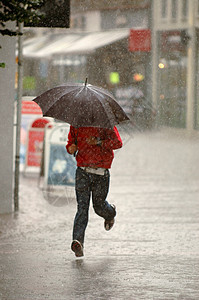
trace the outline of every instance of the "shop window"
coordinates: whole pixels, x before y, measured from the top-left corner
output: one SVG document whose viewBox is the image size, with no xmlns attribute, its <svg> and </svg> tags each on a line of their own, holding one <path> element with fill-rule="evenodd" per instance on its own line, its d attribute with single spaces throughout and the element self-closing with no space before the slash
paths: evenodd
<svg viewBox="0 0 199 300">
<path fill-rule="evenodd" d="M 187 49 L 186 45 L 182 43 L 181 38 L 181 31 L 166 31 L 168 32 L 163 32 L 159 35 L 161 47 L 159 52 L 158 73 L 159 109 L 159 121 L 161 125 L 173 127 L 185 128 L 186 124 L 186 99 L 187 61 Z"/>
</svg>

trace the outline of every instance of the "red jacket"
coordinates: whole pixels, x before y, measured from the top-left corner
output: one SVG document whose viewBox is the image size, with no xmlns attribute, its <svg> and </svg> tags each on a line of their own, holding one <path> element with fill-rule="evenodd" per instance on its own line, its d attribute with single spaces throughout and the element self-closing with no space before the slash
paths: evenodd
<svg viewBox="0 0 199 300">
<path fill-rule="evenodd" d="M 77 166 L 82 167 L 105 168 L 110 168 L 114 157 L 113 149 L 117 149 L 122 147 L 122 141 L 116 127 L 115 126 L 113 130 L 109 129 L 90 127 L 85 127 L 75 128 L 72 126 L 70 126 L 70 131 L 68 135 L 68 142 L 66 146 L 67 151 L 69 154 L 68 148 L 73 144 L 77 144 L 78 150 L 76 157 L 77 162 Z M 94 137 L 99 138 L 103 141 L 102 145 L 89 145 L 85 140 L 90 137 Z"/>
</svg>

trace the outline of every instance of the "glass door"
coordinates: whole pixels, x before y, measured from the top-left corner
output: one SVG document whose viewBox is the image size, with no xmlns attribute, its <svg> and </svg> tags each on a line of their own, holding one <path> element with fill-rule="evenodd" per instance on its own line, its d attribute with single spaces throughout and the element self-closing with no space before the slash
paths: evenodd
<svg viewBox="0 0 199 300">
<path fill-rule="evenodd" d="M 159 98 L 159 119 L 160 125 L 163 125 L 173 127 L 185 128 L 186 124 L 186 88 L 187 66 L 187 47 L 182 42 L 181 31 L 167 31 L 159 33 L 159 53 L 158 76 L 159 80 L 158 84 Z"/>
</svg>

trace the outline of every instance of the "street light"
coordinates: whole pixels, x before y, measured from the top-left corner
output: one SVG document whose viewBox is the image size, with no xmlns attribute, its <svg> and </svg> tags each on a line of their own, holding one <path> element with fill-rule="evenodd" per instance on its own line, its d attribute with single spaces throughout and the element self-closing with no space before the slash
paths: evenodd
<svg viewBox="0 0 199 300">
<path fill-rule="evenodd" d="M 160 69 L 164 69 L 165 68 L 165 64 L 160 62 L 158 65 L 158 66 Z"/>
</svg>

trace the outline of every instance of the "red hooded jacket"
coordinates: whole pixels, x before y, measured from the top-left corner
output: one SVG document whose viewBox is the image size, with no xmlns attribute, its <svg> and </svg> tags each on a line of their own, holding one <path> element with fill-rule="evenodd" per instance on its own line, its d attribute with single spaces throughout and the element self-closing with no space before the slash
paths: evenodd
<svg viewBox="0 0 199 300">
<path fill-rule="evenodd" d="M 113 149 L 114 150 L 122 147 L 122 141 L 120 136 L 116 127 L 112 130 L 103 128 L 87 127 L 74 128 L 73 126 L 70 126 L 70 130 L 68 136 L 68 142 L 66 146 L 67 151 L 69 154 L 68 148 L 73 144 L 77 144 L 78 150 L 76 157 L 77 162 L 77 166 L 81 167 L 104 168 L 110 168 L 114 157 Z M 91 137 L 95 137 L 103 141 L 102 145 L 91 145 L 87 143 L 86 139 Z"/>
</svg>

